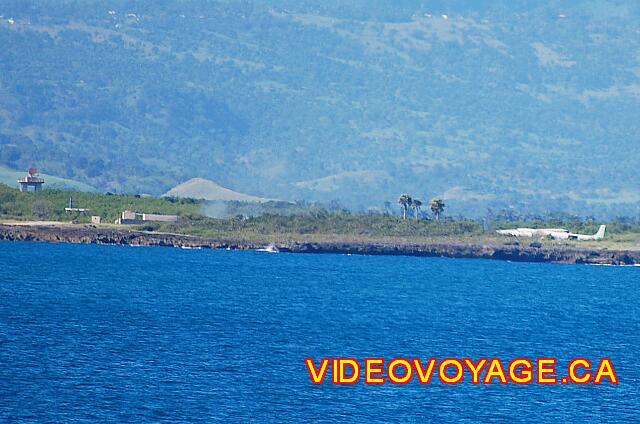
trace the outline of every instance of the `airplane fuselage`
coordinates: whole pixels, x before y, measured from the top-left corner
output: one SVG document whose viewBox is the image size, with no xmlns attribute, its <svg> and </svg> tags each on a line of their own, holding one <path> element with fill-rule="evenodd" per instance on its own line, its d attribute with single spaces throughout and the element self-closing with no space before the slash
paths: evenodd
<svg viewBox="0 0 640 424">
<path fill-rule="evenodd" d="M 593 235 L 589 235 L 572 233 L 569 230 L 556 228 L 545 228 L 541 229 L 525 228 L 508 229 L 502 230 L 497 230 L 497 234 L 519 237 L 550 237 L 556 240 L 575 240 L 579 241 L 600 240 L 604 238 L 606 227 L 607 226 L 601 225 L 597 233 Z"/>
</svg>

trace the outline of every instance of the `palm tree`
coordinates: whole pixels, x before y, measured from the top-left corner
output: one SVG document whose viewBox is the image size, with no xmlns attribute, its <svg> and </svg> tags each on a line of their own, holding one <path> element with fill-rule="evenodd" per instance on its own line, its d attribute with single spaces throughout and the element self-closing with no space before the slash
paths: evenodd
<svg viewBox="0 0 640 424">
<path fill-rule="evenodd" d="M 430 204 L 430 208 L 434 215 L 436 220 L 439 220 L 439 218 L 446 206 L 443 200 L 435 198 L 431 200 Z"/>
<path fill-rule="evenodd" d="M 398 202 L 400 205 L 403 211 L 403 219 L 406 220 L 406 216 L 408 207 L 412 204 L 413 200 L 408 194 L 402 194 L 399 198 Z"/>
<path fill-rule="evenodd" d="M 416 221 L 418 220 L 420 208 L 422 206 L 422 202 L 418 199 L 413 199 L 411 206 L 415 211 L 415 217 Z"/>
</svg>

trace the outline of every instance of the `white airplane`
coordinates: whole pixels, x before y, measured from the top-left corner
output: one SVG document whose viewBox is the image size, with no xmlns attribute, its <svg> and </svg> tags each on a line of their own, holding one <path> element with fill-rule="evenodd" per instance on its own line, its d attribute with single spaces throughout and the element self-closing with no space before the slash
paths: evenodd
<svg viewBox="0 0 640 424">
<path fill-rule="evenodd" d="M 572 233 L 565 229 L 549 228 L 543 229 L 521 228 L 501 230 L 497 230 L 497 233 L 501 235 L 508 235 L 518 237 L 544 237 L 549 236 L 557 240 L 576 240 L 580 241 L 597 240 L 601 240 L 605 237 L 606 225 L 601 225 L 597 233 L 593 235 L 587 235 Z"/>
</svg>

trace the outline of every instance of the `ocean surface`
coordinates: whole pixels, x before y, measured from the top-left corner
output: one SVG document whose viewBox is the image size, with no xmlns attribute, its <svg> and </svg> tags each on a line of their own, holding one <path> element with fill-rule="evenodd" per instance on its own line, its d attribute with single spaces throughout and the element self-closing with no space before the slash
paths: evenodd
<svg viewBox="0 0 640 424">
<path fill-rule="evenodd" d="M 0 422 L 374 422 L 381 421 L 400 422 L 638 422 L 640 418 L 640 268 L 601 267 L 432 258 L 294 254 L 161 248 L 0 242 Z M 331 357 L 442 357 L 558 358 L 560 370 L 572 357 L 611 358 L 620 381 L 618 385 L 487 385 L 444 385 L 435 378 L 431 385 L 312 385 L 303 358 Z"/>
</svg>

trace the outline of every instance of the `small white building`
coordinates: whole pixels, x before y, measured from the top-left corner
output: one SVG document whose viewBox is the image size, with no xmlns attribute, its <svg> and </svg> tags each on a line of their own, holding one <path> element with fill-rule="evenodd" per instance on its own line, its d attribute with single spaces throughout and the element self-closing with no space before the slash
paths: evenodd
<svg viewBox="0 0 640 424">
<path fill-rule="evenodd" d="M 178 215 L 149 214 L 145 213 L 139 213 L 131 211 L 123 211 L 120 218 L 114 223 L 119 224 L 141 224 L 147 222 L 178 222 Z"/>
<path fill-rule="evenodd" d="M 167 222 L 177 222 L 178 220 L 178 216 L 174 215 L 151 214 L 149 214 L 143 213 L 142 216 L 142 220 L 145 221 Z"/>
</svg>

